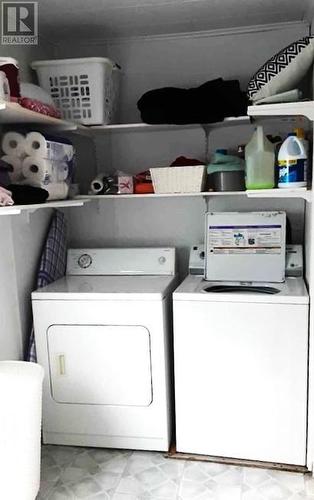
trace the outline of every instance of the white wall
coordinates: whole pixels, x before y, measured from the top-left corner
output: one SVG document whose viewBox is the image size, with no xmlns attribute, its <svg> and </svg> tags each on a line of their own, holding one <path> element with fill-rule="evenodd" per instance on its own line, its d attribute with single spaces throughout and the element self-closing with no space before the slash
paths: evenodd
<svg viewBox="0 0 314 500">
<path fill-rule="evenodd" d="M 38 261 L 39 254 L 41 250 L 43 239 L 46 233 L 49 215 L 49 211 L 41 213 L 37 212 L 31 215 L 29 225 L 23 216 L 0 217 L 0 278 L 0 359 L 22 359 L 31 321 L 30 292 L 33 287 Z M 0 45 L 0 56 L 9 56 L 17 59 L 20 67 L 20 80 L 30 82 L 33 76 L 28 64 L 33 60 L 43 58 L 49 58 L 53 56 L 53 46 L 49 43 L 44 44 L 41 39 L 39 46 L 8 46 Z"/>
<path fill-rule="evenodd" d="M 141 121 L 136 106 L 136 102 L 145 91 L 164 86 L 196 86 L 218 76 L 226 78 L 238 78 L 244 89 L 249 79 L 265 61 L 286 45 L 308 34 L 308 24 L 298 23 L 286 23 L 271 27 L 263 26 L 259 28 L 246 28 L 233 30 L 204 32 L 185 35 L 159 36 L 119 39 L 100 42 L 90 41 L 73 44 L 67 43 L 58 46 L 57 53 L 58 57 L 74 57 L 97 56 L 108 57 L 120 64 L 122 68 L 121 89 L 121 122 Z"/>
<path fill-rule="evenodd" d="M 0 230 L 1 234 L 0 243 L 0 274 L 1 278 L 0 285 L 0 359 L 19 359 L 22 355 L 22 345 L 19 316 L 18 297 L 17 292 L 15 266 L 13 245 L 11 225 L 10 217 L 0 217 Z"/>
<path fill-rule="evenodd" d="M 204 242 L 204 215 L 206 211 L 205 201 L 201 198 L 156 198 L 152 199 L 138 199 L 104 200 L 87 205 L 79 211 L 75 209 L 69 209 L 70 231 L 70 245 L 74 247 L 86 247 L 161 246 L 175 246 L 178 250 L 180 275 L 185 275 L 187 271 L 189 249 L 194 243 Z M 303 235 L 304 204 L 302 200 L 249 200 L 245 197 L 228 197 L 216 199 L 210 199 L 210 210 L 223 211 L 240 210 L 244 211 L 257 210 L 285 210 L 293 228 L 292 236 L 293 242 L 303 243 Z"/>
<path fill-rule="evenodd" d="M 121 122 L 140 121 L 136 106 L 136 102 L 143 92 L 151 88 L 168 85 L 186 86 L 199 84 L 215 77 L 238 78 L 244 88 L 252 75 L 261 64 L 284 46 L 308 33 L 308 25 L 299 23 L 255 30 L 231 31 L 223 35 L 217 32 L 197 34 L 192 36 L 167 36 L 139 38 L 87 44 L 74 47 L 59 47 L 58 56 L 108 56 L 118 62 L 123 68 L 121 91 Z M 105 201 L 91 204 L 79 212 L 71 209 L 71 244 L 75 246 L 174 245 L 179 249 L 181 272 L 186 273 L 188 250 L 193 243 L 203 240 L 205 203 L 202 199 L 163 199 L 152 199 Z M 124 170 L 134 173 L 153 166 L 166 165 L 182 154 L 204 160 L 205 152 L 204 133 L 200 129 L 191 131 L 152 132 L 146 133 L 122 133 L 96 137 L 98 171 Z M 236 198 L 225 198 L 211 202 L 211 208 L 219 210 L 283 209 L 288 211 L 295 229 L 293 235 L 294 241 L 303 241 L 303 201 L 270 202 L 266 200 L 259 202 Z M 233 150 L 238 144 L 247 142 L 254 128 L 247 126 L 214 131 L 209 142 L 211 151 L 218 147 L 227 147 Z M 277 126 L 270 126 L 266 131 L 279 132 Z M 86 164 L 85 177 L 90 166 Z"/>
<path fill-rule="evenodd" d="M 20 45 L 15 46 L 11 45 L 0 45 L 0 57 L 11 57 L 15 58 L 19 62 L 20 74 L 20 81 L 31 81 L 37 79 L 30 67 L 30 63 L 35 60 L 53 58 L 54 54 L 54 50 L 55 46 L 48 41 L 40 37 L 39 40 L 39 44 L 34 46 Z"/>
<path fill-rule="evenodd" d="M 29 222 L 25 221 L 25 216 L 17 217 L 12 217 L 12 234 L 16 276 L 17 293 L 19 310 L 20 328 L 23 350 L 24 353 L 27 345 L 32 322 L 31 307 L 31 291 L 33 291 L 36 284 L 36 278 L 41 254 L 52 214 L 52 210 L 45 210 L 35 212 L 30 215 Z"/>
<path fill-rule="evenodd" d="M 0 274 L 1 278 L 0 283 L 0 359 L 23 359 L 31 324 L 31 310 L 30 293 L 34 289 L 36 274 L 39 262 L 39 258 L 46 233 L 51 214 L 51 210 L 36 212 L 31 216 L 28 224 L 24 216 L 0 216 L 0 230 L 1 234 L 0 243 Z"/>
</svg>

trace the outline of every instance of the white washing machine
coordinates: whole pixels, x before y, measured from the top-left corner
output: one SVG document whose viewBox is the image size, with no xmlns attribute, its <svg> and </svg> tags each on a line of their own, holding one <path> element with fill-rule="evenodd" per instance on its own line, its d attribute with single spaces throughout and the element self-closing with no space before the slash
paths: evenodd
<svg viewBox="0 0 314 500">
<path fill-rule="evenodd" d="M 43 438 L 45 443 L 155 450 L 168 450 L 171 430 L 170 337 L 171 294 L 177 283 L 175 272 L 175 248 L 146 248 L 142 249 L 88 249 L 68 250 L 67 276 L 46 287 L 32 293 L 36 345 L 38 361 L 45 369 L 43 400 Z"/>
<path fill-rule="evenodd" d="M 308 294 L 302 278 L 287 278 L 283 284 L 249 283 L 237 289 L 234 283 L 204 281 L 203 276 L 189 275 L 173 293 L 174 316 L 175 399 L 176 413 L 176 451 L 252 460 L 301 465 L 306 465 L 307 393 L 308 331 Z"/>
</svg>

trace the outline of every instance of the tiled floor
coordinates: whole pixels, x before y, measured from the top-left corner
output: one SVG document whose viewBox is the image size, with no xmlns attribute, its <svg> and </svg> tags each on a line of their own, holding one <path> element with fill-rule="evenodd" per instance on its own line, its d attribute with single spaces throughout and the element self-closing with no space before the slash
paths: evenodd
<svg viewBox="0 0 314 500">
<path fill-rule="evenodd" d="M 314 500 L 314 480 L 311 475 L 231 466 L 200 462 L 195 462 L 164 458 L 162 453 L 82 448 L 55 446 L 44 446 L 42 452 L 42 475 L 41 488 L 38 500 L 90 499 L 101 500 L 252 500 Z"/>
</svg>

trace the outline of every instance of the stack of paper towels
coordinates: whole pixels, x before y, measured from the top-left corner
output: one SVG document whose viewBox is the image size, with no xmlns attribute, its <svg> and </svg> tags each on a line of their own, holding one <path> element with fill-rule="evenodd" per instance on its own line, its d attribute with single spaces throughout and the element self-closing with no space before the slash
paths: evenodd
<svg viewBox="0 0 314 500">
<path fill-rule="evenodd" d="M 73 169 L 74 148 L 68 141 L 58 138 L 52 138 L 35 131 L 27 133 L 26 135 L 13 131 L 6 132 L 2 139 L 2 149 L 4 153 L 2 159 L 8 166 L 8 171 L 11 183 L 28 185 L 41 188 L 47 190 L 49 194 L 48 200 L 67 199 L 69 186 Z"/>
</svg>

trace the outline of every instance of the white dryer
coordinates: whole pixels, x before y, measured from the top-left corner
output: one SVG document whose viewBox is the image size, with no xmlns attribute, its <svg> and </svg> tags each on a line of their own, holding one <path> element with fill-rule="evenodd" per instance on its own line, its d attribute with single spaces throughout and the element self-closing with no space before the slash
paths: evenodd
<svg viewBox="0 0 314 500">
<path fill-rule="evenodd" d="M 45 369 L 43 400 L 43 438 L 45 443 L 155 450 L 168 450 L 171 430 L 170 347 L 170 334 L 171 294 L 177 284 L 175 272 L 175 248 L 140 248 L 134 249 L 90 249 L 68 250 L 67 276 L 46 287 L 32 293 L 36 345 L 38 361 Z"/>
<path fill-rule="evenodd" d="M 257 283 L 240 284 L 204 281 L 203 276 L 189 275 L 173 294 L 174 310 L 175 403 L 176 407 L 176 435 L 177 451 L 250 460 L 302 465 L 306 464 L 307 393 L 308 335 L 308 294 L 302 278 L 286 278 L 286 282 L 273 284 Z"/>
</svg>

